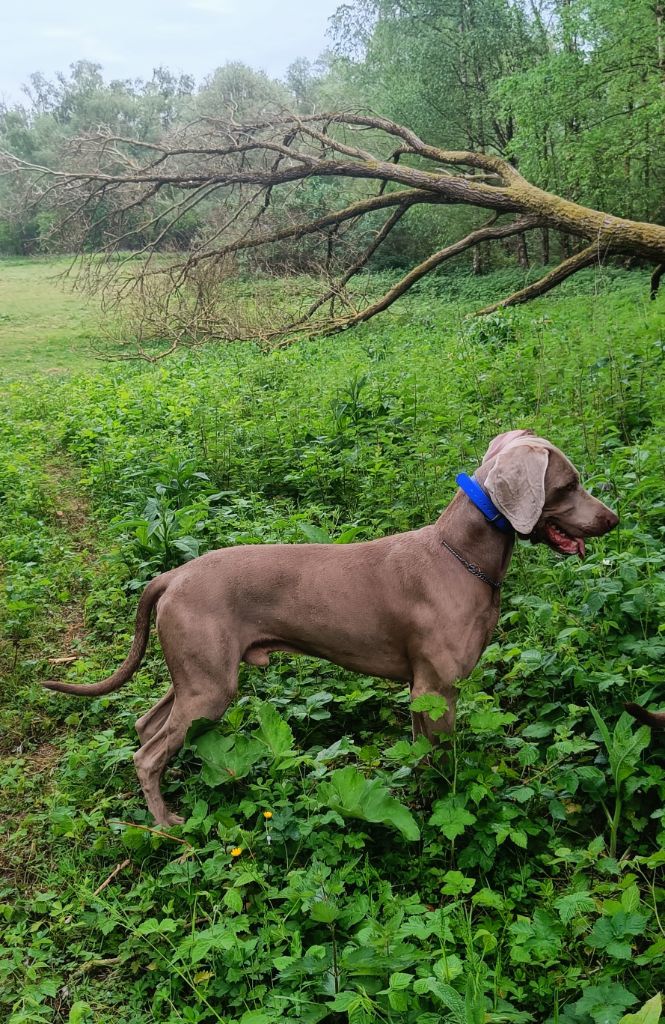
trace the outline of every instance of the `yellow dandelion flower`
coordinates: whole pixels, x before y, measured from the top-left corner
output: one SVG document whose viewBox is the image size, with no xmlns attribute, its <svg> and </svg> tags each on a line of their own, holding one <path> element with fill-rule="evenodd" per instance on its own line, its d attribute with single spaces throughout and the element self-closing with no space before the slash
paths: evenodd
<svg viewBox="0 0 665 1024">
<path fill-rule="evenodd" d="M 272 818 L 273 816 L 273 812 L 269 810 L 263 811 L 263 815 L 264 819 L 268 820 Z"/>
<path fill-rule="evenodd" d="M 233 857 L 239 857 L 242 853 L 244 848 L 240 847 L 235 847 L 230 851 L 230 855 Z"/>
</svg>

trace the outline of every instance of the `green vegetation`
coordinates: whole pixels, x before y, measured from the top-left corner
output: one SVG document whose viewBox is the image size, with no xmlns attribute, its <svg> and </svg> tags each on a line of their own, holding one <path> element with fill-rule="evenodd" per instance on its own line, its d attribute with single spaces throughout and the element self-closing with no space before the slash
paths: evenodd
<svg viewBox="0 0 665 1024">
<path fill-rule="evenodd" d="M 664 975 L 665 766 L 662 743 L 622 713 L 624 700 L 662 699 L 664 575 L 662 494 L 665 362 L 662 303 L 644 303 L 642 281 L 626 273 L 581 276 L 548 301 L 471 322 L 462 316 L 481 294 L 476 278 L 432 279 L 386 318 L 327 342 L 312 342 L 264 355 L 248 345 L 193 351 L 162 364 L 85 363 L 69 340 L 95 331 L 78 306 L 48 310 L 46 263 L 34 265 L 35 319 L 20 328 L 39 368 L 80 364 L 71 374 L 26 373 L 11 324 L 0 335 L 17 371 L 0 396 L 1 635 L 0 1003 L 9 1024 L 123 1024 L 292 1021 L 409 1024 L 551 1021 L 565 1024 L 656 1024 Z M 461 694 L 458 732 L 430 760 L 425 742 L 411 743 L 407 691 L 388 681 L 359 677 L 314 659 L 274 656 L 269 670 L 243 668 L 240 698 L 220 725 L 194 736 L 167 777 L 168 798 L 188 816 L 184 827 L 156 831 L 143 805 L 133 769 L 134 720 L 162 694 L 168 677 L 156 642 L 135 679 L 117 694 L 91 701 L 49 694 L 36 684 L 48 675 L 91 683 L 109 672 L 128 651 L 137 592 L 154 573 L 214 546 L 275 541 L 353 541 L 431 522 L 453 494 L 455 471 L 474 467 L 494 433 L 531 426 L 562 446 L 594 489 L 622 514 L 619 529 L 590 545 L 586 561 L 561 560 L 548 550 L 519 545 L 507 580 L 500 629 Z M 483 297 L 506 286 L 491 276 L 482 281 Z"/>
</svg>

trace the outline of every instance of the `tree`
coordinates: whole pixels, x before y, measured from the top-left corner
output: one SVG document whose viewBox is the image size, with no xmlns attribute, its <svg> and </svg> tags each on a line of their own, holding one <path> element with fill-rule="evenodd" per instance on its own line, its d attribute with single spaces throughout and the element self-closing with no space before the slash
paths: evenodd
<svg viewBox="0 0 665 1024">
<path fill-rule="evenodd" d="M 495 102 L 496 84 L 507 77 L 529 69 L 546 53 L 545 44 L 524 7 L 513 0 L 356 0 L 340 8 L 335 16 L 333 33 L 337 51 L 346 62 L 346 72 L 366 104 L 388 118 L 410 126 L 417 134 L 444 148 L 496 153 L 508 157 L 515 123 L 510 104 Z M 452 224 L 457 234 L 470 230 L 474 220 L 465 208 L 434 215 L 417 227 L 409 219 L 410 249 L 422 251 L 436 242 Z M 488 268 L 489 245 L 483 244 L 473 249 L 473 262 L 476 273 Z M 519 262 L 526 264 L 524 236 L 517 236 Z"/>
<path fill-rule="evenodd" d="M 658 266 L 653 279 L 655 288 L 665 260 L 665 226 L 625 219 L 571 201 L 530 184 L 509 161 L 495 154 L 443 149 L 426 143 L 410 129 L 378 116 L 348 113 L 302 116 L 278 115 L 244 124 L 208 117 L 153 144 L 102 132 L 87 136 L 74 143 L 74 169 L 53 171 L 4 155 L 9 167 L 30 175 L 34 201 L 48 205 L 81 248 L 94 236 L 96 252 L 108 258 L 90 262 L 94 284 L 118 284 L 117 295 L 127 295 L 130 285 L 139 288 L 143 307 L 153 309 L 152 328 L 173 335 L 167 349 L 206 338 L 259 337 L 270 343 L 319 332 L 330 334 L 367 320 L 389 307 L 421 278 L 454 257 L 492 239 L 503 239 L 546 227 L 566 231 L 584 245 L 540 279 L 479 313 L 535 299 L 581 269 L 618 254 L 633 255 Z M 263 324 L 255 321 L 245 330 L 230 318 L 219 284 L 219 273 L 246 252 L 268 251 L 275 243 L 296 242 L 312 235 L 321 242 L 324 289 L 298 317 L 278 322 L 273 308 Z M 492 213 L 491 219 L 421 261 L 383 294 L 358 306 L 348 289 L 349 281 L 365 268 L 395 226 L 414 206 L 478 208 Z M 161 240 L 200 204 L 215 199 L 216 219 L 186 253 L 153 259 Z M 279 199 L 284 190 L 292 198 L 330 181 L 352 182 L 353 199 L 320 215 L 303 219 L 293 214 L 304 205 Z M 380 213 L 382 217 L 360 247 L 348 245 L 352 230 Z M 273 206 L 279 209 L 281 224 L 264 228 L 264 220 Z M 134 260 L 137 272 L 130 282 L 126 274 L 127 260 Z M 117 252 L 134 247 L 128 258 L 118 261 Z"/>
<path fill-rule="evenodd" d="M 157 139 L 184 115 L 192 96 L 194 81 L 191 76 L 173 74 L 165 68 L 154 69 L 151 80 L 103 80 L 101 66 L 87 61 L 79 61 L 71 65 L 69 74 L 58 73 L 52 81 L 40 73 L 32 74 L 25 89 L 27 103 L 13 106 L 0 105 L 0 147 L 23 159 L 50 166 L 59 166 L 61 153 L 68 141 L 103 124 L 111 131 L 129 133 L 137 139 L 146 141 Z M 23 208 L 10 181 L 5 177 L 0 183 L 0 250 L 30 253 L 48 248 L 48 218 L 34 216 L 32 211 Z M 2 216 L 13 207 L 13 216 Z"/>
<path fill-rule="evenodd" d="M 500 100 L 514 112 L 515 130 L 508 154 L 517 160 L 523 173 L 549 188 L 586 203 L 612 209 L 622 216 L 660 220 L 665 214 L 663 199 L 665 168 L 660 141 L 665 110 L 665 72 L 662 27 L 663 4 L 642 0 L 627 5 L 623 0 L 555 0 L 549 6 L 550 26 L 546 34 L 547 48 L 536 63 L 504 77 L 498 91 Z"/>
<path fill-rule="evenodd" d="M 251 120 L 282 109 L 288 102 L 290 97 L 286 88 L 268 77 L 264 72 L 255 70 L 241 62 L 227 62 L 206 78 L 196 98 L 194 109 L 200 116 L 220 117 L 225 113 L 236 119 Z"/>
</svg>

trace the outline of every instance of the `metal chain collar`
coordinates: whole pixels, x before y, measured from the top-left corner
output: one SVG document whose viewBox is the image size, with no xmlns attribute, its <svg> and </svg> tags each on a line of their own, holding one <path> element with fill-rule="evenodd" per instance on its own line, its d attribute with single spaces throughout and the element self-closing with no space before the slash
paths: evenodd
<svg viewBox="0 0 665 1024">
<path fill-rule="evenodd" d="M 443 539 L 440 541 L 444 547 L 466 568 L 469 573 L 483 581 L 495 591 L 500 591 L 501 584 L 492 579 L 486 574 L 476 565 L 466 560 L 459 552 Z"/>
</svg>

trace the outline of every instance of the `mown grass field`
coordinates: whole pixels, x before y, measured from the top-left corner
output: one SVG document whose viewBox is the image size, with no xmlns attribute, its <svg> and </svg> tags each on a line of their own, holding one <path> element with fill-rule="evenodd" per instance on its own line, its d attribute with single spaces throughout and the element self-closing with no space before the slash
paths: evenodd
<svg viewBox="0 0 665 1024">
<path fill-rule="evenodd" d="M 94 356 L 91 345 L 100 332 L 94 304 L 67 285 L 67 275 L 73 262 L 68 258 L 0 259 L 0 363 L 2 376 L 15 378 L 37 370 L 56 375 L 88 365 Z"/>
<path fill-rule="evenodd" d="M 156 366 L 94 362 L 85 348 L 96 332 L 93 312 L 52 288 L 48 262 L 0 264 L 2 382 L 0 431 L 1 607 L 0 1005 L 9 1024 L 68 1021 L 72 1024 L 316 1021 L 411 1024 L 551 1021 L 560 1024 L 615 1024 L 665 988 L 665 762 L 662 739 L 622 714 L 629 698 L 663 706 L 665 340 L 663 302 L 647 303 L 643 278 L 618 272 L 586 277 L 544 301 L 484 321 L 464 320 L 464 312 L 506 284 L 442 278 L 363 330 L 265 355 L 246 345 L 184 353 Z M 507 582 L 499 630 L 477 669 L 462 685 L 458 732 L 434 757 L 410 738 L 407 691 L 395 684 L 354 675 L 311 659 L 276 656 L 268 670 L 243 668 L 240 699 L 219 726 L 193 737 L 167 777 L 167 798 L 188 817 L 185 825 L 165 833 L 152 827 L 133 772 L 134 722 L 166 689 L 166 670 L 155 642 L 137 677 L 119 693 L 89 701 L 47 693 L 37 683 L 48 676 L 92 683 L 111 671 L 128 651 L 137 592 L 154 574 L 211 547 L 240 543 L 363 539 L 428 523 L 452 497 L 456 471 L 473 469 L 496 432 L 528 425 L 564 448 L 594 491 L 621 514 L 621 526 L 593 544 L 584 563 L 519 544 Z M 656 1003 L 631 1021 L 657 1021 Z"/>
</svg>

